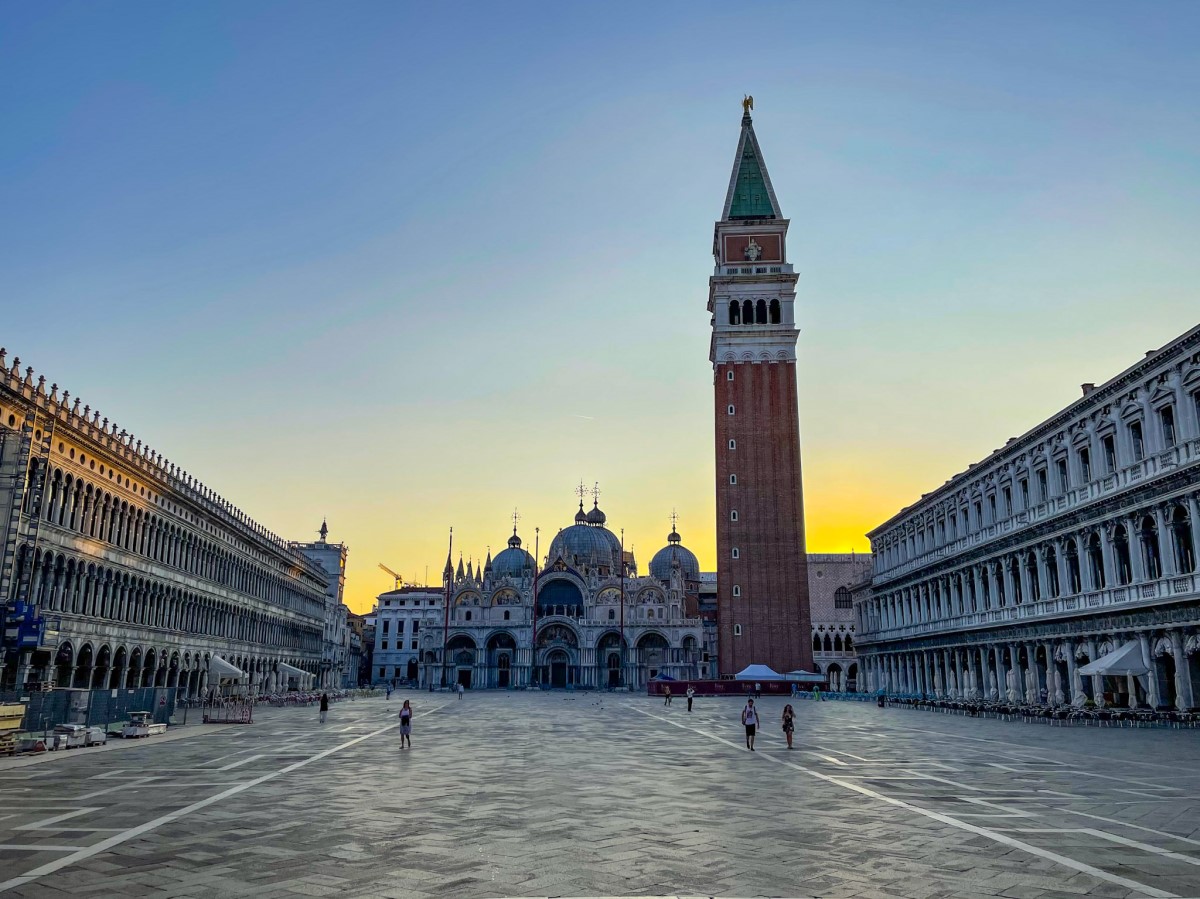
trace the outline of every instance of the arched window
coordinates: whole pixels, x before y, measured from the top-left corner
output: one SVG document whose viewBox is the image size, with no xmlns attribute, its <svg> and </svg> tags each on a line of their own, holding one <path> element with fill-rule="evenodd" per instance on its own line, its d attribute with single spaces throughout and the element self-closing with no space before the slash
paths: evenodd
<svg viewBox="0 0 1200 899">
<path fill-rule="evenodd" d="M 733 547 L 731 553 L 732 559 L 740 559 L 740 552 L 738 547 Z"/>
<path fill-rule="evenodd" d="M 1068 588 L 1071 595 L 1081 592 L 1082 587 L 1080 563 L 1074 539 L 1068 539 L 1064 554 L 1067 565 L 1068 581 Z"/>
<path fill-rule="evenodd" d="M 730 517 L 732 521 L 738 521 L 738 514 L 737 510 L 731 510 Z"/>
<path fill-rule="evenodd" d="M 845 587 L 838 587 L 834 594 L 834 600 L 835 608 L 844 609 L 852 608 L 852 601 L 850 591 Z"/>
<path fill-rule="evenodd" d="M 767 309 L 766 302 L 761 299 L 757 301 L 756 308 L 755 322 L 758 324 L 767 324 Z"/>
<path fill-rule="evenodd" d="M 731 368 L 727 370 L 727 381 L 731 382 L 735 380 L 734 370 Z"/>
<path fill-rule="evenodd" d="M 827 633 L 824 638 L 824 652 L 829 653 L 833 651 L 833 646 L 831 638 Z"/>
<path fill-rule="evenodd" d="M 813 652 L 817 653 L 821 652 L 821 640 L 819 635 L 815 634 L 813 636 Z"/>
<path fill-rule="evenodd" d="M 750 324 L 754 322 L 754 314 L 753 303 L 749 300 L 745 300 L 743 304 L 743 314 L 742 312 L 743 323 Z"/>
<path fill-rule="evenodd" d="M 1117 580 L 1120 585 L 1128 585 L 1132 579 L 1132 574 L 1130 550 L 1128 535 L 1125 525 L 1119 523 L 1113 530 L 1112 536 Z"/>
<path fill-rule="evenodd" d="M 1182 506 L 1176 506 L 1170 517 L 1170 526 L 1175 560 L 1180 573 L 1189 573 L 1196 570 L 1196 562 L 1192 537 L 1192 526 L 1188 514 Z"/>
<path fill-rule="evenodd" d="M 730 439 L 728 443 L 728 447 L 731 451 L 736 449 L 736 439 Z"/>
<path fill-rule="evenodd" d="M 741 597 L 741 592 L 740 585 L 734 585 L 732 589 L 732 595 L 735 597 Z"/>
<path fill-rule="evenodd" d="M 1158 530 L 1153 517 L 1147 516 L 1142 520 L 1141 531 L 1142 548 L 1147 580 L 1155 580 L 1162 577 L 1161 557 Z"/>
<path fill-rule="evenodd" d="M 1106 582 L 1100 538 L 1098 534 L 1092 533 L 1088 541 L 1087 550 L 1092 580 L 1095 589 L 1102 589 L 1106 586 Z"/>
<path fill-rule="evenodd" d="M 742 626 L 739 624 L 734 624 L 733 628 L 733 632 L 734 636 L 742 636 Z"/>
<path fill-rule="evenodd" d="M 732 473 L 729 477 L 729 482 L 732 486 L 737 484 L 737 475 Z"/>
<path fill-rule="evenodd" d="M 772 299 L 769 305 L 769 323 L 774 324 L 779 324 L 781 320 L 780 304 L 777 299 Z"/>
<path fill-rule="evenodd" d="M 729 404 L 727 408 L 727 414 L 731 416 L 735 415 L 735 404 Z"/>
<path fill-rule="evenodd" d="M 732 302 L 729 306 L 729 325 L 738 325 L 741 323 L 740 304 L 736 302 Z"/>
<path fill-rule="evenodd" d="M 852 652 L 854 648 L 853 644 L 853 640 L 851 635 L 847 634 L 844 641 L 844 648 L 846 652 Z"/>
<path fill-rule="evenodd" d="M 837 652 L 841 652 L 843 648 L 842 645 L 842 639 L 840 635 L 835 635 L 834 640 L 834 650 Z"/>
</svg>

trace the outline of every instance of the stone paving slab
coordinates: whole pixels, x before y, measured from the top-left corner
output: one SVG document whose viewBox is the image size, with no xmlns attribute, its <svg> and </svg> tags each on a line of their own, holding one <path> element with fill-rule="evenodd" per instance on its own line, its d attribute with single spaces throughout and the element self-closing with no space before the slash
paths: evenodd
<svg viewBox="0 0 1200 899">
<path fill-rule="evenodd" d="M 336 705 L 326 726 L 319 725 L 315 709 L 270 710 L 249 728 L 227 728 L 193 740 L 142 741 L 119 752 L 64 754 L 35 768 L 0 769 L 0 897 L 79 895 L 234 897 L 345 896 L 451 897 L 644 895 L 888 897 L 940 897 L 1200 896 L 1200 732 L 1059 728 L 947 716 L 847 703 L 797 702 L 797 749 L 789 752 L 775 723 L 784 700 L 763 699 L 764 727 L 754 754 L 745 750 L 737 699 L 698 699 L 694 713 L 646 697 L 610 694 L 471 693 L 462 701 L 440 694 L 412 693 Z M 406 695 L 417 708 L 413 750 L 399 750 L 394 717 Z"/>
</svg>

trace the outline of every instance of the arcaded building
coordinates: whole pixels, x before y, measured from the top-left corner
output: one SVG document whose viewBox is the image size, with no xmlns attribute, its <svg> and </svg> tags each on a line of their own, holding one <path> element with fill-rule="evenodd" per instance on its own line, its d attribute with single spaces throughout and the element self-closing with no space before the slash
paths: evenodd
<svg viewBox="0 0 1200 899">
<path fill-rule="evenodd" d="M 1200 435 L 1200 330 L 1198 326 L 1144 357 L 1102 385 L 1084 384 L 1078 400 L 928 493 L 870 533 L 875 560 L 874 575 L 856 606 L 859 655 L 871 689 L 900 693 L 999 698 L 1028 702 L 1196 707 L 1200 689 Z"/>
<path fill-rule="evenodd" d="M 0 348 L 0 520 L 4 542 L 0 595 L 4 603 L 3 684 L 54 684 L 60 687 L 107 689 L 141 686 L 178 687 L 184 695 L 201 695 L 232 667 L 244 688 L 263 690 L 310 685 L 318 674 L 323 655 L 328 579 L 321 567 L 132 434 L 8 357 Z"/>
<path fill-rule="evenodd" d="M 807 555 L 813 656 L 815 672 L 825 675 L 828 688 L 835 691 L 857 692 L 866 688 L 860 673 L 856 649 L 857 634 L 853 599 L 855 587 L 870 576 L 872 571 L 872 556 L 868 553 L 847 553 L 843 554 L 811 553 Z"/>
</svg>

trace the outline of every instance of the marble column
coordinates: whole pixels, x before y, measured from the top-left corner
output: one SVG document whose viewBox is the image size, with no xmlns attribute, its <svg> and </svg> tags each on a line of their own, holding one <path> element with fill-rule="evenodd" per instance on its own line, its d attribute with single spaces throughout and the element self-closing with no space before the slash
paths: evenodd
<svg viewBox="0 0 1200 899">
<path fill-rule="evenodd" d="M 1076 669 L 1075 648 L 1073 642 L 1068 640 L 1064 642 L 1064 652 L 1068 673 L 1068 681 L 1065 691 L 1070 705 L 1081 706 L 1084 698 L 1076 693 Z"/>
<path fill-rule="evenodd" d="M 1025 643 L 1026 659 L 1025 701 L 1034 705 L 1040 701 L 1040 683 L 1037 670 L 1036 651 L 1036 643 Z"/>
<path fill-rule="evenodd" d="M 1131 516 L 1125 520 L 1129 544 L 1132 573 L 1132 583 L 1142 583 L 1147 579 L 1143 546 L 1140 530 L 1140 522 L 1138 516 Z"/>
<path fill-rule="evenodd" d="M 1140 631 L 1137 636 L 1143 659 L 1149 670 L 1147 681 L 1147 700 L 1150 708 L 1155 709 L 1160 705 L 1161 690 L 1159 685 L 1158 668 L 1152 653 L 1148 632 Z"/>
<path fill-rule="evenodd" d="M 1182 630 L 1176 629 L 1169 632 L 1175 668 L 1176 707 L 1179 711 L 1191 708 L 1194 704 L 1188 657 L 1185 652 L 1183 634 Z"/>
<path fill-rule="evenodd" d="M 1119 580 L 1116 569 L 1116 556 L 1113 541 L 1111 524 L 1107 523 L 1099 528 L 1102 553 L 1102 557 L 1106 586 L 1111 587 L 1118 584 Z"/>
</svg>

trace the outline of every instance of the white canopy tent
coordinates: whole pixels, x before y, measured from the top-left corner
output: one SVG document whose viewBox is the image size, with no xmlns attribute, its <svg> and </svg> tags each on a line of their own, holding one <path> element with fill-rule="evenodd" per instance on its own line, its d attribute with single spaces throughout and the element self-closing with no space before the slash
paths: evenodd
<svg viewBox="0 0 1200 899">
<path fill-rule="evenodd" d="M 798 669 L 787 673 L 783 678 L 788 681 L 795 681 L 803 683 L 823 683 L 825 680 L 825 676 L 819 673 L 808 672 Z"/>
<path fill-rule="evenodd" d="M 209 668 L 209 679 L 211 684 L 224 680 L 234 680 L 246 678 L 246 673 L 217 655 L 213 655 L 210 659 Z"/>
<path fill-rule="evenodd" d="M 762 681 L 763 680 L 783 680 L 784 676 L 775 671 L 768 666 L 760 664 L 751 664 L 735 675 L 735 679 L 740 680 Z"/>
<path fill-rule="evenodd" d="M 1123 676 L 1127 675 L 1144 676 L 1149 674 L 1149 668 L 1142 654 L 1141 646 L 1137 640 L 1131 640 L 1106 655 L 1079 668 L 1079 673 L 1084 676 L 1095 675 Z"/>
<path fill-rule="evenodd" d="M 218 655 L 212 655 L 209 662 L 207 687 L 210 694 L 214 696 L 219 695 L 231 696 L 241 693 L 246 683 L 247 674 Z"/>
<path fill-rule="evenodd" d="M 277 666 L 279 674 L 285 678 L 296 678 L 297 682 L 297 688 L 303 688 L 306 684 L 304 679 L 313 677 L 309 672 L 286 663 L 280 662 Z"/>
</svg>

